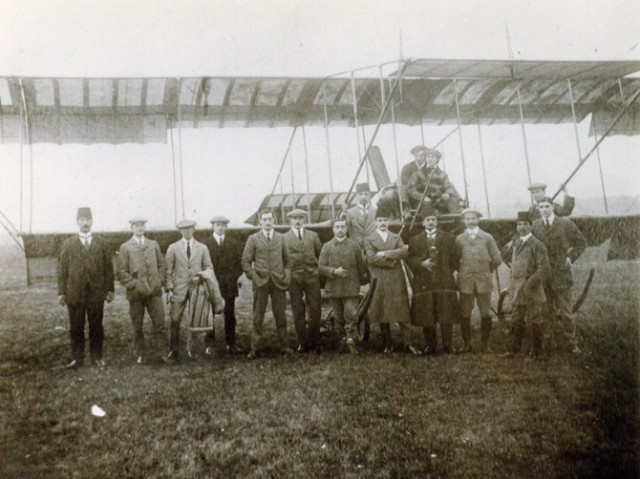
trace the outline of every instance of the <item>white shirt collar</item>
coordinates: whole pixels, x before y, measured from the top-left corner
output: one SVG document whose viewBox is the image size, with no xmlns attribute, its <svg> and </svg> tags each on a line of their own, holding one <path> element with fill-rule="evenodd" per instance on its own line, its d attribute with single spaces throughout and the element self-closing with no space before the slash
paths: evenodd
<svg viewBox="0 0 640 479">
<path fill-rule="evenodd" d="M 386 242 L 388 237 L 388 231 L 382 231 L 378 229 L 376 230 L 380 237 Z"/>
<path fill-rule="evenodd" d="M 338 242 L 343 242 L 347 237 L 345 236 L 341 238 L 335 237 L 334 235 L 335 240 Z"/>
<path fill-rule="evenodd" d="M 192 238 L 189 240 L 187 240 L 183 238 L 183 240 L 182 240 L 186 248 L 187 245 L 192 246 L 193 244 L 193 238 Z"/>
<path fill-rule="evenodd" d="M 552 213 L 548 218 L 544 218 L 545 222 L 548 222 L 549 225 L 552 225 L 554 221 L 555 217 L 556 216 Z"/>
<path fill-rule="evenodd" d="M 478 236 L 479 232 L 479 227 L 475 226 L 477 227 L 472 228 L 468 228 L 467 231 L 470 235 L 477 236 Z"/>
<path fill-rule="evenodd" d="M 522 243 L 524 243 L 532 237 L 532 233 L 530 233 L 524 236 L 520 236 L 520 239 Z"/>
<path fill-rule="evenodd" d="M 80 232 L 79 235 L 79 236 L 82 240 L 91 239 L 92 235 L 92 233 L 90 232 L 85 234 Z"/>
<path fill-rule="evenodd" d="M 134 241 L 138 244 L 143 245 L 145 241 L 145 237 L 144 236 L 140 236 L 140 237 L 134 235 L 133 238 Z"/>
<path fill-rule="evenodd" d="M 434 229 L 430 231 L 425 229 L 425 232 L 427 236 L 432 236 L 436 234 L 437 230 L 435 227 Z"/>
<path fill-rule="evenodd" d="M 291 230 L 296 237 L 298 236 L 298 230 L 303 236 L 304 234 L 304 227 L 301 227 L 299 230 L 293 227 L 292 226 Z"/>
<path fill-rule="evenodd" d="M 223 235 L 218 235 L 218 234 L 214 232 L 213 235 L 214 238 L 219 245 L 222 241 L 224 241 L 225 236 Z"/>
<path fill-rule="evenodd" d="M 274 232 L 272 229 L 268 234 L 265 230 L 261 230 L 265 238 L 269 239 L 269 237 L 273 237 Z"/>
</svg>

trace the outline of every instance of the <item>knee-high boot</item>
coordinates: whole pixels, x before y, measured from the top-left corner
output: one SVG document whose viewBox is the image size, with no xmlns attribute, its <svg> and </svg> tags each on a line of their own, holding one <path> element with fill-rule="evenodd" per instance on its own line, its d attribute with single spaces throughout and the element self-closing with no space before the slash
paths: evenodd
<svg viewBox="0 0 640 479">
<path fill-rule="evenodd" d="M 171 325 L 170 330 L 170 346 L 169 344 L 170 353 L 172 353 L 172 356 L 176 357 L 178 356 L 179 346 L 180 327 Z"/>
<path fill-rule="evenodd" d="M 462 352 L 472 352 L 471 339 L 471 322 L 469 317 L 462 317 L 460 321 L 460 328 L 461 334 L 464 344 Z"/>
<path fill-rule="evenodd" d="M 491 331 L 492 327 L 492 317 L 482 317 L 481 320 L 481 352 L 488 352 L 488 345 Z"/>
</svg>

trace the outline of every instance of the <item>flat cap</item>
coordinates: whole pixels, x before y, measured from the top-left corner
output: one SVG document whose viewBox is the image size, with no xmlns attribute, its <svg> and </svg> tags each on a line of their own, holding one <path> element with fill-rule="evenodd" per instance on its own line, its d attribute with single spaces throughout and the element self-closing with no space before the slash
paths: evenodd
<svg viewBox="0 0 640 479">
<path fill-rule="evenodd" d="M 182 229 L 194 227 L 198 224 L 195 221 L 187 219 L 183 219 L 183 220 L 179 222 L 176 226 L 178 229 Z"/>
<path fill-rule="evenodd" d="M 480 218 L 483 216 L 481 212 L 478 209 L 474 208 L 466 208 L 465 210 L 464 208 L 460 214 L 461 217 L 463 217 L 467 214 L 473 214 Z"/>
<path fill-rule="evenodd" d="M 292 217 L 301 216 L 306 217 L 308 216 L 308 212 L 304 210 L 297 208 L 287 213 L 287 216 L 291 218 Z"/>
<path fill-rule="evenodd" d="M 144 216 L 140 215 L 135 215 L 137 216 L 133 216 L 129 219 L 129 223 L 131 224 L 138 223 L 146 223 L 147 221 L 147 220 Z"/>
<path fill-rule="evenodd" d="M 92 215 L 91 210 L 89 207 L 79 207 L 77 211 L 77 218 L 85 218 L 92 219 Z"/>
<path fill-rule="evenodd" d="M 530 185 L 528 188 L 529 191 L 537 190 L 541 190 L 539 189 L 545 190 L 547 187 L 547 185 L 543 183 L 539 182 L 538 182 Z"/>
<path fill-rule="evenodd" d="M 411 154 L 416 155 L 421 152 L 426 151 L 429 149 L 425 146 L 423 145 L 419 145 L 414 147 L 410 150 Z"/>
<path fill-rule="evenodd" d="M 218 223 L 223 223 L 227 224 L 231 221 L 229 219 L 222 215 L 216 215 L 218 216 L 214 216 L 210 221 L 211 224 Z"/>
<path fill-rule="evenodd" d="M 434 148 L 426 148 L 426 154 L 435 156 L 438 160 L 441 159 L 442 155 L 440 151 Z"/>
<path fill-rule="evenodd" d="M 370 188 L 368 183 L 360 183 L 356 185 L 356 193 L 369 192 L 370 192 Z"/>
</svg>

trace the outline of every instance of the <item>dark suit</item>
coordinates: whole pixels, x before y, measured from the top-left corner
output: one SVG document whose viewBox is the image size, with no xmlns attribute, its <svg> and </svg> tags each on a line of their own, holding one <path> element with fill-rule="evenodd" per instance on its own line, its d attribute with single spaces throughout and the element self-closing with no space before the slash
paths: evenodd
<svg viewBox="0 0 640 479">
<path fill-rule="evenodd" d="M 289 251 L 282 234 L 272 231 L 270 242 L 262 230 L 248 237 L 241 259 L 242 268 L 247 277 L 252 280 L 254 298 L 253 325 L 253 332 L 251 338 L 251 351 L 257 351 L 263 335 L 263 324 L 267 303 L 270 298 L 279 341 L 281 349 L 287 348 L 285 307 L 286 309 L 286 292 L 291 281 Z"/>
<path fill-rule="evenodd" d="M 456 292 L 457 288 L 453 273 L 458 268 L 458 259 L 455 246 L 455 240 L 454 236 L 444 231 L 437 229 L 435 239 L 430 239 L 425 232 L 416 235 L 410 240 L 408 263 L 414 275 L 411 315 L 413 324 L 424 328 L 426 348 L 430 353 L 436 350 L 436 323 L 440 324 L 443 348 L 448 352 L 452 352 L 452 324 L 457 321 L 459 314 L 458 298 Z M 426 259 L 430 259 L 436 263 L 431 270 L 426 269 L 422 264 Z"/>
<path fill-rule="evenodd" d="M 238 280 L 242 273 L 241 257 L 243 245 L 239 241 L 232 237 L 225 235 L 222 245 L 218 243 L 212 234 L 202 242 L 208 248 L 216 277 L 218 281 L 222 295 L 225 301 L 224 316 L 225 340 L 225 344 L 230 347 L 234 347 L 236 343 L 236 334 L 235 299 L 238 295 Z"/>
<path fill-rule="evenodd" d="M 542 218 L 534 221 L 532 230 L 534 235 L 546 245 L 551 269 L 545 288 L 548 300 L 554 316 L 564 324 L 569 341 L 572 346 L 577 345 L 575 318 L 572 311 L 571 288 L 573 284 L 571 266 L 566 263 L 568 258 L 573 264 L 586 249 L 586 239 L 571 220 L 555 216 L 551 225 L 547 226 Z"/>
<path fill-rule="evenodd" d="M 321 294 L 318 267 L 318 258 L 320 253 L 321 245 L 318 235 L 314 232 L 303 228 L 301 241 L 291 228 L 284 236 L 288 248 L 291 267 L 291 281 L 289 289 L 293 318 L 299 345 L 305 350 L 320 347 Z M 307 328 L 306 319 L 306 308 L 309 312 L 309 323 Z"/>
<path fill-rule="evenodd" d="M 64 241 L 60 250 L 57 273 L 58 279 L 58 295 L 64 295 L 69 314 L 71 346 L 73 358 L 80 364 L 84 361 L 84 347 L 85 343 L 84 330 L 85 318 L 89 325 L 89 343 L 91 358 L 94 362 L 102 359 L 102 354 L 104 334 L 103 325 L 103 311 L 105 298 L 109 292 L 114 293 L 114 269 L 112 260 L 105 241 L 99 237 L 93 235 L 89 246 L 85 247 L 77 235 Z"/>
</svg>

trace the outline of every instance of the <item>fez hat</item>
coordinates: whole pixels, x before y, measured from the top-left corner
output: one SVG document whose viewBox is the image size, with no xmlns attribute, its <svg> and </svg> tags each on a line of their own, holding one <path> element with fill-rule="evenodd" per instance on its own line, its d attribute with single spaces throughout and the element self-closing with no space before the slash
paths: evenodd
<svg viewBox="0 0 640 479">
<path fill-rule="evenodd" d="M 308 215 L 307 211 L 297 208 L 287 213 L 287 216 L 290 218 L 294 217 L 299 216 L 307 217 Z"/>
<path fill-rule="evenodd" d="M 422 220 L 423 220 L 428 217 L 437 217 L 438 215 L 436 209 L 429 205 L 423 205 L 420 211 L 420 215 Z"/>
<path fill-rule="evenodd" d="M 432 155 L 436 157 L 439 161 L 441 159 L 442 155 L 439 150 L 438 150 L 434 148 L 425 148 L 426 154 L 428 155 Z"/>
<path fill-rule="evenodd" d="M 129 219 L 129 223 L 132 225 L 135 223 L 146 223 L 147 221 L 147 219 L 143 216 L 139 215 L 135 215 L 137 216 L 134 216 Z"/>
<path fill-rule="evenodd" d="M 410 150 L 411 154 L 416 155 L 421 152 L 423 151 L 427 151 L 429 149 L 423 145 L 419 145 L 414 147 Z"/>
<path fill-rule="evenodd" d="M 464 208 L 460 214 L 461 217 L 463 217 L 467 214 L 471 213 L 476 215 L 479 219 L 480 218 L 482 217 L 482 213 L 478 210 L 475 208 L 466 208 L 465 210 Z"/>
<path fill-rule="evenodd" d="M 187 219 L 183 219 L 183 220 L 179 222 L 176 226 L 178 229 L 184 229 L 188 228 L 195 227 L 197 223 L 195 221 Z"/>
<path fill-rule="evenodd" d="M 528 211 L 519 211 L 517 214 L 517 222 L 525 222 L 532 223 L 531 216 Z"/>
<path fill-rule="evenodd" d="M 77 219 L 82 218 L 92 219 L 92 215 L 91 210 L 89 207 L 79 207 L 77 211 Z"/>
<path fill-rule="evenodd" d="M 216 215 L 218 216 L 214 216 L 210 221 L 211 224 L 218 223 L 223 223 L 227 224 L 231 221 L 229 219 L 224 216 L 220 215 Z"/>
<path fill-rule="evenodd" d="M 537 190 L 541 190 L 539 189 L 545 190 L 547 187 L 547 185 L 543 183 L 539 182 L 538 182 L 530 185 L 528 188 L 529 191 Z"/>
<path fill-rule="evenodd" d="M 360 183 L 356 185 L 356 193 L 361 193 L 366 192 L 370 193 L 370 188 L 368 183 Z"/>
</svg>

